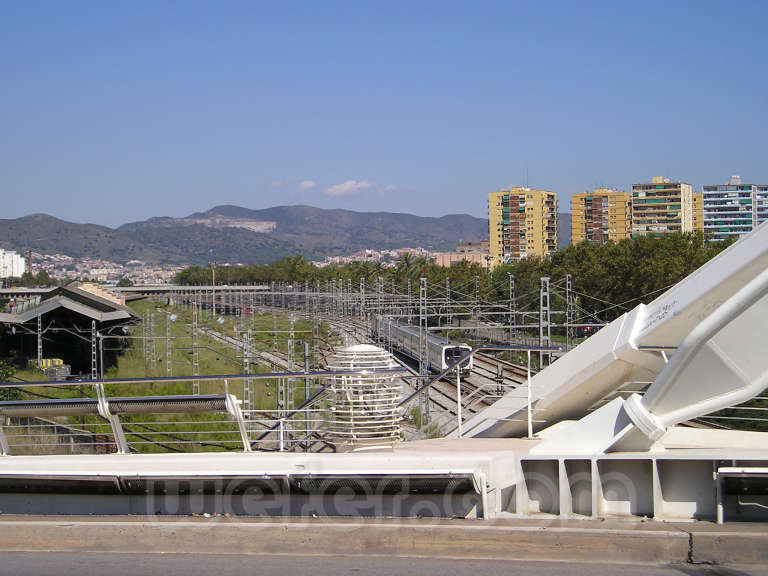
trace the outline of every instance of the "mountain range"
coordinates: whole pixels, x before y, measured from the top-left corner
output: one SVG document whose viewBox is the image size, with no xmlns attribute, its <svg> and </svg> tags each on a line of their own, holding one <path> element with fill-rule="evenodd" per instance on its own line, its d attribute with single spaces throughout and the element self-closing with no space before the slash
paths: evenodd
<svg viewBox="0 0 768 576">
<path fill-rule="evenodd" d="M 487 220 L 467 215 L 448 215 L 440 217 L 422 217 L 409 214 L 382 212 L 358 212 L 338 209 L 330 210 L 307 206 L 282 206 L 259 210 L 223 205 L 183 218 L 157 217 L 112 228 L 100 225 L 71 223 L 45 214 L 33 214 L 21 218 L 0 220 L 0 247 L 25 252 L 29 250 L 47 254 L 61 253 L 77 258 L 92 257 L 123 263 L 134 259 L 157 264 L 205 264 L 211 261 L 249 264 L 266 263 L 298 253 L 310 259 L 350 254 L 362 249 L 382 250 L 409 247 L 422 247 L 431 251 L 452 251 L 460 241 L 476 241 L 488 238 Z M 570 218 L 561 218 L 561 228 L 568 227 L 566 238 L 570 239 Z"/>
</svg>

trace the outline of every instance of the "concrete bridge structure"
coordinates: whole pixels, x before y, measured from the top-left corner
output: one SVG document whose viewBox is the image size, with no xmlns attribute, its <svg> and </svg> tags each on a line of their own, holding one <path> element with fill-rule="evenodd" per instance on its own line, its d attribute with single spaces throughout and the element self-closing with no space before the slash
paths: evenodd
<svg viewBox="0 0 768 576">
<path fill-rule="evenodd" d="M 685 422 L 759 398 L 768 384 L 768 362 L 763 335 L 768 318 L 768 228 L 764 224 L 648 305 L 638 306 L 467 421 L 460 436 L 397 444 L 390 450 L 327 454 L 289 453 L 141 454 L 0 457 L 0 509 L 16 513 L 213 514 L 336 516 L 370 516 L 559 519 L 627 518 L 637 520 L 692 521 L 765 520 L 768 507 L 768 433 L 682 426 Z"/>
</svg>

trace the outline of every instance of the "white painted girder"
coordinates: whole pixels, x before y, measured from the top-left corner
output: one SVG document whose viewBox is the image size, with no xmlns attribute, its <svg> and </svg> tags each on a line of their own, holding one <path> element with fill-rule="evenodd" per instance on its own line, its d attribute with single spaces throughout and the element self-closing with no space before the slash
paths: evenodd
<svg viewBox="0 0 768 576">
<path fill-rule="evenodd" d="M 649 304 L 639 306 L 617 319 L 553 364 L 533 377 L 531 384 L 534 407 L 534 430 L 541 430 L 565 419 L 576 420 L 585 416 L 596 401 L 620 387 L 627 381 L 654 381 L 665 367 L 664 354 L 671 354 L 694 329 L 746 285 L 768 268 L 768 225 L 764 224 L 724 251 Z M 488 408 L 465 423 L 464 436 L 485 437 L 502 437 L 523 436 L 526 431 L 526 400 L 518 389 L 509 393 Z M 768 320 L 766 310 L 760 304 L 722 334 L 733 343 L 731 355 L 739 358 L 738 362 L 767 362 L 768 357 L 756 350 L 752 344 L 759 340 L 760 329 Z M 683 403 L 695 402 L 696 398 L 688 388 L 682 393 Z M 692 372 L 690 378 L 702 378 Z M 760 366 L 749 369 L 760 371 Z"/>
</svg>

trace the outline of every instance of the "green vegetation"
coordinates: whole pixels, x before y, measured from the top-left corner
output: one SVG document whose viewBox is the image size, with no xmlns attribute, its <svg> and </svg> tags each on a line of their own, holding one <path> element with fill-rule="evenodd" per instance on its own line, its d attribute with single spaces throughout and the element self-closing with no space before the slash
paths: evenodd
<svg viewBox="0 0 768 576">
<path fill-rule="evenodd" d="M 418 294 L 420 277 L 427 277 L 430 284 L 444 286 L 446 278 L 451 281 L 452 285 L 474 283 L 474 278 L 479 276 L 481 283 L 481 296 L 490 296 L 490 278 L 480 265 L 462 261 L 449 268 L 441 267 L 431 264 L 425 257 L 414 257 L 409 254 L 404 254 L 395 265 L 389 267 L 380 262 L 354 262 L 340 266 L 317 267 L 307 261 L 301 256 L 295 256 L 277 261 L 271 264 L 233 267 L 223 266 L 216 267 L 216 285 L 224 285 L 253 284 L 275 282 L 304 284 L 308 281 L 313 288 L 317 282 L 324 283 L 330 280 L 352 281 L 354 287 L 359 287 L 360 278 L 364 280 L 369 289 L 374 286 L 378 278 L 384 278 L 385 290 L 390 290 L 393 280 L 398 292 L 406 292 L 409 278 L 413 293 Z M 195 266 L 180 271 L 174 278 L 174 283 L 186 285 L 211 285 L 211 268 Z"/>
<path fill-rule="evenodd" d="M 580 300 L 580 305 L 591 312 L 599 314 L 602 319 L 608 321 L 618 316 L 642 302 L 648 302 L 704 264 L 728 246 L 730 242 L 707 242 L 701 233 L 667 235 L 657 238 L 641 237 L 603 245 L 590 244 L 586 242 L 571 246 L 547 259 L 529 258 L 513 265 L 503 266 L 493 272 L 494 284 L 499 285 L 505 281 L 508 273 L 514 274 L 518 293 L 535 292 L 539 290 L 539 277 L 550 277 L 553 281 L 561 279 L 570 273 L 573 277 L 573 288 L 578 293 L 589 297 Z"/>
<path fill-rule="evenodd" d="M 41 269 L 36 275 L 29 272 L 24 272 L 20 278 L 9 278 L 5 281 L 10 285 L 15 286 L 26 287 L 49 286 L 54 286 L 58 285 L 57 280 L 51 278 L 47 271 Z"/>
<path fill-rule="evenodd" d="M 153 323 L 154 341 L 154 355 L 145 354 L 144 330 L 150 329 L 139 325 L 126 334 L 119 330 L 115 336 L 104 338 L 104 350 L 120 349 L 117 365 L 109 367 L 105 374 L 105 392 L 108 397 L 171 395 L 187 395 L 193 392 L 191 382 L 139 382 L 110 385 L 109 380 L 133 378 L 161 378 L 167 376 L 166 327 L 170 327 L 172 376 L 193 376 L 193 357 L 192 312 L 184 308 L 143 300 L 129 304 L 137 314 Z M 185 414 L 120 416 L 129 443 L 140 452 L 183 451 L 213 451 L 225 449 L 241 449 L 240 439 L 235 425 L 226 414 L 206 413 L 202 414 Z M 291 321 L 286 315 L 258 314 L 240 319 L 223 315 L 221 324 L 205 310 L 200 313 L 197 344 L 200 375 L 243 374 L 244 360 L 241 352 L 213 337 L 212 331 L 225 336 L 240 338 L 245 330 L 251 330 L 254 350 L 285 354 Z M 21 393 L 14 389 L 0 391 L 18 398 L 40 399 L 40 395 L 52 398 L 96 397 L 95 388 L 84 382 L 76 386 L 28 389 Z M 253 410 L 277 410 L 277 382 L 273 380 L 253 380 Z M 200 394 L 220 394 L 226 391 L 243 400 L 245 380 L 227 381 L 222 380 L 199 383 Z M 101 418 L 88 416 L 63 418 L 60 423 L 99 434 L 110 435 L 112 430 Z M 303 341 L 312 339 L 312 323 L 298 319 L 294 325 L 294 355 L 297 367 L 303 364 Z M 23 381 L 41 381 L 50 379 L 32 368 L 13 373 L 13 367 L 0 362 L 0 379 L 12 378 Z M 255 374 L 285 370 L 260 363 L 254 358 L 249 369 Z M 335 344 L 337 339 L 324 324 L 319 326 L 318 337 L 326 343 Z M 296 379 L 294 399 L 296 407 L 304 401 L 304 380 Z M 174 315 L 173 322 L 166 322 L 170 315 Z M 153 440 L 156 444 L 144 443 Z"/>
<path fill-rule="evenodd" d="M 166 375 L 166 319 L 170 313 L 177 316 L 169 325 L 172 344 L 172 373 L 176 376 L 193 376 L 193 360 L 192 311 L 147 301 L 139 301 L 130 305 L 139 316 L 149 313 L 154 320 L 155 348 L 155 363 L 144 356 L 144 342 L 132 337 L 130 346 L 119 359 L 117 367 L 108 369 L 105 380 L 138 377 L 162 377 Z M 204 332 L 209 329 L 228 337 L 241 337 L 243 331 L 251 329 L 255 350 L 285 353 L 290 325 L 290 319 L 284 315 L 258 314 L 244 319 L 238 327 L 237 318 L 222 315 L 223 323 L 219 323 L 206 311 L 202 311 L 199 320 L 201 329 L 198 340 L 199 375 L 242 374 L 244 365 L 241 353 Z M 135 434 L 128 434 L 129 442 L 141 441 L 137 433 L 174 446 L 173 438 L 181 432 L 196 432 L 191 436 L 184 433 L 184 440 L 200 440 L 204 445 L 188 444 L 183 449 L 216 450 L 229 447 L 239 449 L 239 444 L 222 444 L 234 439 L 234 425 L 222 423 L 228 417 L 218 414 L 143 415 L 131 418 L 123 417 L 124 427 Z M 109 397 L 192 394 L 192 384 L 188 382 L 165 383 L 143 382 L 131 384 L 105 384 L 105 392 Z M 254 380 L 253 410 L 277 410 L 277 385 L 276 381 Z M 200 394 L 220 394 L 228 390 L 240 399 L 244 398 L 244 381 L 238 380 L 227 384 L 223 381 L 200 382 Z M 294 323 L 294 357 L 299 365 L 303 356 L 303 340 L 311 340 L 313 328 L 308 321 L 299 320 Z M 262 373 L 284 370 L 261 364 L 256 365 L 255 358 L 251 365 L 251 372 Z M 304 401 L 304 382 L 297 382 L 295 388 L 295 406 Z M 164 446 L 138 445 L 141 451 L 164 451 Z M 214 434 L 215 429 L 229 429 L 229 433 Z M 325 338 L 330 338 L 327 328 L 323 327 L 321 331 Z M 141 336 L 142 330 L 136 329 L 132 335 Z M 156 432 L 169 432 L 167 439 Z M 139 420 L 142 424 L 131 424 Z"/>
<path fill-rule="evenodd" d="M 340 266 L 316 267 L 299 255 L 264 265 L 215 268 L 217 284 L 251 284 L 272 282 L 322 284 L 329 280 L 351 280 L 355 288 L 363 278 L 369 288 L 375 286 L 378 278 L 382 278 L 387 292 L 394 284 L 398 292 L 406 292 L 410 280 L 412 295 L 418 296 L 420 277 L 427 277 L 429 294 L 443 294 L 446 280 L 450 281 L 452 292 L 474 296 L 477 285 L 479 299 L 488 303 L 508 300 L 508 274 L 514 274 L 518 296 L 529 295 L 529 302 L 520 309 L 537 310 L 540 277 L 550 277 L 553 282 L 563 280 L 567 274 L 572 274 L 574 291 L 582 296 L 579 301 L 580 308 L 608 322 L 641 302 L 648 302 L 665 289 L 678 282 L 728 246 L 729 242 L 706 242 L 701 233 L 667 235 L 657 238 L 637 238 L 601 245 L 587 243 L 571 246 L 546 259 L 531 257 L 514 264 L 504 265 L 489 273 L 476 264 L 461 261 L 448 268 L 436 266 L 422 257 L 402 256 L 394 266 L 388 267 L 379 262 L 355 262 Z M 174 279 L 177 284 L 202 285 L 211 283 L 211 269 L 204 267 L 189 267 L 178 273 Z"/>
<path fill-rule="evenodd" d="M 117 282 L 116 286 L 119 287 L 129 287 L 133 286 L 133 282 L 127 277 L 123 277 Z"/>
<path fill-rule="evenodd" d="M 6 382 L 11 380 L 15 373 L 15 368 L 11 363 L 0 360 L 0 382 Z M 19 390 L 15 388 L 2 388 L 0 391 L 0 401 L 6 401 L 21 399 L 21 394 Z"/>
</svg>

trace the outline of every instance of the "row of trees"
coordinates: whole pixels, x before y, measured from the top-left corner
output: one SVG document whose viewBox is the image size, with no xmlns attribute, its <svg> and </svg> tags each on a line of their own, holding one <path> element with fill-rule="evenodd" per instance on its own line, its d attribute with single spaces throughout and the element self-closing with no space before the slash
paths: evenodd
<svg viewBox="0 0 768 576">
<path fill-rule="evenodd" d="M 8 285 L 26 287 L 49 286 L 55 286 L 59 283 L 49 275 L 47 271 L 41 270 L 36 274 L 31 273 L 28 271 L 24 272 L 21 277 L 16 277 L 8 278 L 4 280 Z"/>
<path fill-rule="evenodd" d="M 571 246 L 545 259 L 529 258 L 515 264 L 500 267 L 493 272 L 496 284 L 509 273 L 514 274 L 518 292 L 524 294 L 538 291 L 540 277 L 550 277 L 552 281 L 562 284 L 566 274 L 572 274 L 573 288 L 579 296 L 580 306 L 591 311 L 599 311 L 603 320 L 610 320 L 641 303 L 648 302 L 704 264 L 732 243 L 705 241 L 701 233 L 668 234 L 661 237 L 640 237 L 602 245 L 596 245 L 585 242 Z"/>
<path fill-rule="evenodd" d="M 706 242 L 700 233 L 666 235 L 658 238 L 643 237 L 602 245 L 583 243 L 571 246 L 547 258 L 530 257 L 519 262 L 498 267 L 490 274 L 476 264 L 461 261 L 448 268 L 434 265 L 425 258 L 405 254 L 391 267 L 378 262 L 355 262 L 338 266 L 316 267 L 300 256 L 293 256 L 265 265 L 216 268 L 216 283 L 233 285 L 273 282 L 323 284 L 328 280 L 351 280 L 356 290 L 362 277 L 368 287 L 375 287 L 378 278 L 382 278 L 387 292 L 394 286 L 398 292 L 406 292 L 409 279 L 413 295 L 418 294 L 420 278 L 426 277 L 431 293 L 443 293 L 447 278 L 455 298 L 478 296 L 484 302 L 506 301 L 509 297 L 509 276 L 514 275 L 517 296 L 521 309 L 537 309 L 540 277 L 551 278 L 555 300 L 562 291 L 566 275 L 571 273 L 581 309 L 596 313 L 604 320 L 609 320 L 643 302 L 648 302 L 665 289 L 676 283 L 724 249 L 728 242 Z M 183 285 L 210 285 L 212 277 L 211 268 L 189 267 L 178 273 L 173 281 Z"/>
</svg>

